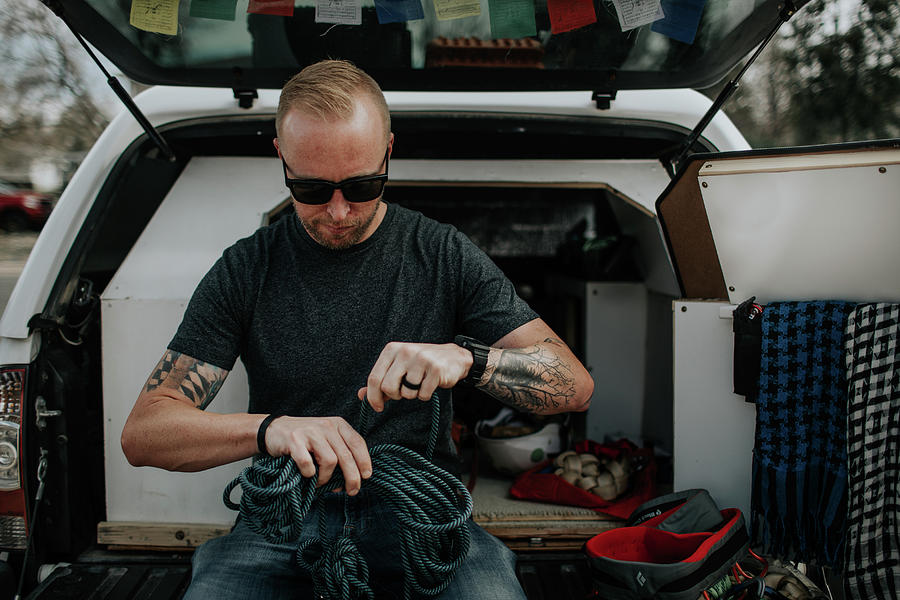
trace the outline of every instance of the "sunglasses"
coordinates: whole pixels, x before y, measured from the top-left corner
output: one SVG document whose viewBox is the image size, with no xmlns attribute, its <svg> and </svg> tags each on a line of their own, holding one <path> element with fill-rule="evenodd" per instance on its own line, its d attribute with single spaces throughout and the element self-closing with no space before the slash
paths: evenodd
<svg viewBox="0 0 900 600">
<path fill-rule="evenodd" d="M 388 151 L 386 150 L 384 159 L 382 163 L 385 167 L 385 172 L 381 174 L 359 176 L 335 182 L 319 179 L 292 179 L 288 177 L 288 167 L 282 157 L 285 176 L 285 183 L 295 200 L 303 204 L 316 205 L 327 204 L 331 199 L 335 190 L 339 189 L 346 200 L 350 202 L 366 202 L 378 198 L 382 193 L 388 178 Z"/>
</svg>

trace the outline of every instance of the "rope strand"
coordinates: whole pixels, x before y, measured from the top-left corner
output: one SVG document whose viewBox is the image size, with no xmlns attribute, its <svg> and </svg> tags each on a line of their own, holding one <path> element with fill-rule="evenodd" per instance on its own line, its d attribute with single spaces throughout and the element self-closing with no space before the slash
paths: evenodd
<svg viewBox="0 0 900 600">
<path fill-rule="evenodd" d="M 456 478 L 431 462 L 440 429 L 440 401 L 436 392 L 431 399 L 431 423 L 425 456 L 397 444 L 380 444 L 370 449 L 373 468 L 373 475 L 363 482 L 391 507 L 399 523 L 400 546 L 404 575 L 404 598 L 409 600 L 413 594 L 435 597 L 447 588 L 455 571 L 467 555 L 470 542 L 467 523 L 472 511 L 472 499 L 464 485 Z M 335 470 L 330 481 L 320 488 L 316 487 L 318 472 L 310 478 L 304 478 L 290 456 L 258 458 L 225 487 L 223 499 L 227 507 L 238 512 L 250 529 L 273 543 L 283 543 L 299 539 L 305 518 L 322 495 L 343 486 L 344 481 L 339 469 Z M 319 509 L 319 536 L 299 544 L 295 557 L 296 563 L 311 574 L 316 594 L 330 600 L 374 599 L 374 593 L 370 586 L 368 565 L 347 528 L 336 538 L 325 537 L 325 511 Z M 372 409 L 367 402 L 362 402 L 359 418 L 359 431 L 363 436 L 367 430 Z M 241 486 L 242 495 L 239 505 L 230 499 L 236 486 Z M 344 513 L 346 523 L 349 497 L 345 497 Z"/>
</svg>

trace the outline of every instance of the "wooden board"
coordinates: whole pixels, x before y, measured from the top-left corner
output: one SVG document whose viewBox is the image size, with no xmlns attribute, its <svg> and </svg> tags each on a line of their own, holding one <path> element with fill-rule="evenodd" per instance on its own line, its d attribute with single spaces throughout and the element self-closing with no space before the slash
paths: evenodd
<svg viewBox="0 0 900 600">
<path fill-rule="evenodd" d="M 541 551 L 564 550 L 579 550 L 587 540 L 601 532 L 620 526 L 621 521 L 615 520 L 603 520 L 574 522 L 572 521 L 555 523 L 546 521 L 540 523 L 532 522 L 480 522 L 476 520 L 487 532 L 497 537 L 513 550 L 530 550 Z"/>
<path fill-rule="evenodd" d="M 98 543 L 122 548 L 126 547 L 133 548 L 169 550 L 174 549 L 189 549 L 194 548 L 213 538 L 227 534 L 231 529 L 231 525 L 219 524 L 150 523 L 144 522 L 111 522 L 106 521 L 98 523 L 97 538 Z"/>
</svg>

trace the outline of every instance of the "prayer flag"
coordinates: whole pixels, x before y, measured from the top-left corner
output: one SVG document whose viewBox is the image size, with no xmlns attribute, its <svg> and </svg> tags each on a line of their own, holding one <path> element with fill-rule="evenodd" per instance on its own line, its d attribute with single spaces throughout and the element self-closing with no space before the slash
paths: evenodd
<svg viewBox="0 0 900 600">
<path fill-rule="evenodd" d="M 403 22 L 424 19 L 424 11 L 420 0 L 375 0 L 376 13 L 379 23 L 383 24 L 395 22 Z"/>
<path fill-rule="evenodd" d="M 294 8 L 294 0 L 250 0 L 247 11 L 249 13 L 274 15 L 285 16 L 293 16 Z"/>
<path fill-rule="evenodd" d="M 362 21 L 362 11 L 360 0 L 317 0 L 315 12 L 315 22 L 320 23 L 328 23 L 352 25 L 361 25 Z"/>
<path fill-rule="evenodd" d="M 547 0 L 548 10 L 550 18 L 552 33 L 556 34 L 571 31 L 594 23 L 597 21 L 592 0 Z"/>
<path fill-rule="evenodd" d="M 699 25 L 706 0 L 663 0 L 662 7 L 665 14 L 664 19 L 657 21 L 651 26 L 651 30 L 687 44 L 693 43 Z"/>
<path fill-rule="evenodd" d="M 192 17 L 213 19 L 231 21 L 235 20 L 237 0 L 191 0 L 189 15 Z"/>
<path fill-rule="evenodd" d="M 436 15 L 439 20 L 448 20 L 481 15 L 481 11 L 480 0 L 433 0 L 435 8 Z"/>
<path fill-rule="evenodd" d="M 169 35 L 177 35 L 178 29 L 178 14 L 179 0 L 132 0 L 129 23 L 133 26 L 141 30 Z"/>
<path fill-rule="evenodd" d="M 536 28 L 534 0 L 488 0 L 492 35 L 495 38 L 518 38 L 536 35 Z"/>
<path fill-rule="evenodd" d="M 627 31 L 652 22 L 660 20 L 664 17 L 664 13 L 660 4 L 660 0 L 612 0 L 615 7 L 622 31 Z"/>
</svg>

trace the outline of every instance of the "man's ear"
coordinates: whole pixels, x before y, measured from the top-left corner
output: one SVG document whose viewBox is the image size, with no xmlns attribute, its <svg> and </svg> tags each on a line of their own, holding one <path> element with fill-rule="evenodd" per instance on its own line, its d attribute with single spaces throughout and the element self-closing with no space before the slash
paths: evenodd
<svg viewBox="0 0 900 600">
<path fill-rule="evenodd" d="M 388 145 L 388 155 L 389 159 L 392 153 L 392 149 L 394 140 L 394 135 L 392 131 L 390 134 Z M 276 148 L 277 146 L 277 139 L 276 141 Z"/>
<path fill-rule="evenodd" d="M 278 157 L 281 158 L 281 153 L 279 145 L 278 138 L 276 137 L 277 138 L 273 138 L 273 144 L 276 150 Z"/>
</svg>

